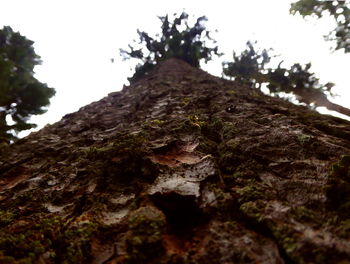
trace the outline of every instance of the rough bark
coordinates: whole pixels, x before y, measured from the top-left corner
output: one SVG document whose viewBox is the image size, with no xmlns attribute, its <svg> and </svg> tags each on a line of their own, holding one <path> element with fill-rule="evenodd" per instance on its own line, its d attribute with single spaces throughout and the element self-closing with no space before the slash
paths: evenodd
<svg viewBox="0 0 350 264">
<path fill-rule="evenodd" d="M 64 117 L 61 121 L 23 139 L 7 149 L 3 149 L 0 159 L 0 263 L 226 263 L 347 263 L 350 258 L 350 157 L 350 123 L 334 117 L 321 115 L 306 108 L 264 95 L 257 90 L 215 77 L 175 59 L 170 59 L 160 65 L 144 79 Z"/>
</svg>

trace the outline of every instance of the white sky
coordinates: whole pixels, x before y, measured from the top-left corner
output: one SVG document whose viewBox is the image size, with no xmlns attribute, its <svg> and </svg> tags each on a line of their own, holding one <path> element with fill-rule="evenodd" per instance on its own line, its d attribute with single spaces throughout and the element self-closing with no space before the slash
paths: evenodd
<svg viewBox="0 0 350 264">
<path fill-rule="evenodd" d="M 349 84 L 350 54 L 345 54 L 341 51 L 330 53 L 331 43 L 324 41 L 323 36 L 335 26 L 331 19 L 311 20 L 305 21 L 301 17 L 289 15 L 289 7 L 292 0 L 218 0 L 214 1 L 192 0 L 161 1 L 157 0 L 140 1 L 94 0 L 0 0 L 0 28 L 7 25 L 35 42 L 34 46 L 37 54 L 41 56 L 43 64 L 35 69 L 37 79 L 56 89 L 56 95 L 51 101 L 51 106 L 46 114 L 31 119 L 41 127 L 48 123 L 55 123 L 65 114 L 76 111 L 81 107 L 93 101 L 97 101 L 111 92 L 120 90 L 127 82 L 126 78 L 132 75 L 130 69 L 134 64 L 119 58 L 119 48 L 126 48 L 137 36 L 136 31 L 137 27 L 147 32 L 159 32 L 160 24 L 157 16 L 185 11 L 196 18 L 203 15 L 208 16 L 207 29 L 219 32 L 213 35 L 218 42 L 218 46 L 226 55 L 202 67 L 213 74 L 221 75 L 221 61 L 231 59 L 233 50 L 239 52 L 243 50 L 247 40 L 257 40 L 259 48 L 274 48 L 276 54 L 281 54 L 280 59 L 285 61 L 285 66 L 298 62 L 304 64 L 312 61 L 312 71 L 325 83 L 329 81 L 337 84 L 333 91 L 341 96 L 332 101 L 350 108 L 350 89 Z M 115 58 L 115 62 L 111 63 L 111 58 Z"/>
</svg>

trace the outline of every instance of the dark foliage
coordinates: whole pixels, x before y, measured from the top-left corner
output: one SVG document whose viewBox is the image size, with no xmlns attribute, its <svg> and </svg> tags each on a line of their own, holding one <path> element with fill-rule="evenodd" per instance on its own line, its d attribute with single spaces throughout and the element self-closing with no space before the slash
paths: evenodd
<svg viewBox="0 0 350 264">
<path fill-rule="evenodd" d="M 35 52 L 33 46 L 33 41 L 29 40 L 17 32 L 14 32 L 10 27 L 6 26 L 0 32 L 0 142 L 9 142 L 16 138 L 15 134 L 20 131 L 35 127 L 35 124 L 27 123 L 31 115 L 43 114 L 46 110 L 42 107 L 49 106 L 49 99 L 55 94 L 55 90 L 40 82 L 34 76 L 34 66 L 40 64 L 40 58 Z M 8 124 L 9 116 L 13 120 L 12 124 Z"/>
<path fill-rule="evenodd" d="M 233 51 L 233 62 L 227 62 L 223 63 L 223 74 L 230 77 L 234 77 L 236 81 L 247 84 L 252 87 L 257 84 L 259 88 L 262 83 L 266 81 L 266 77 L 264 73 L 266 65 L 271 61 L 271 57 L 266 49 L 260 50 L 255 50 L 254 46 L 252 42 L 248 41 L 247 43 L 247 47 L 239 56 Z"/>
<path fill-rule="evenodd" d="M 336 28 L 333 29 L 326 38 L 328 40 L 332 40 L 336 42 L 336 50 L 340 49 L 344 49 L 345 54 L 346 53 L 350 52 L 350 10 L 348 1 L 342 1 L 332 0 L 328 1 L 312 0 L 299 0 L 291 5 L 290 13 L 294 14 L 299 13 L 304 17 L 310 16 L 314 16 L 320 19 L 323 15 L 327 14 L 334 18 L 336 23 Z"/>
<path fill-rule="evenodd" d="M 283 68 L 280 62 L 277 68 L 269 68 L 266 66 L 270 61 L 272 57 L 269 53 L 270 50 L 256 50 L 251 42 L 247 42 L 247 48 L 239 55 L 233 54 L 233 61 L 223 63 L 223 74 L 236 80 L 242 83 L 247 84 L 251 87 L 261 88 L 264 83 L 271 93 L 278 96 L 282 93 L 290 94 L 294 95 L 299 102 L 304 103 L 309 106 L 323 106 L 331 110 L 350 116 L 350 110 L 330 102 L 327 98 L 327 96 L 332 96 L 331 90 L 334 85 L 333 83 L 320 84 L 318 79 L 314 73 L 310 72 L 311 63 L 307 64 L 303 66 L 298 63 L 296 63 L 289 68 Z"/>
<path fill-rule="evenodd" d="M 319 106 L 323 106 L 323 102 L 327 101 L 327 94 L 331 95 L 331 88 L 335 85 L 332 83 L 328 83 L 324 85 L 319 83 L 319 79 L 315 77 L 314 73 L 310 72 L 311 62 L 303 66 L 298 63 L 295 63 L 288 69 L 281 67 L 281 63 L 276 69 L 269 69 L 267 75 L 266 75 L 269 82 L 267 86 L 272 94 L 277 94 L 282 92 L 290 94 L 291 93 L 296 96 L 297 100 L 308 105 L 313 103 Z"/>
<path fill-rule="evenodd" d="M 218 47 L 214 45 L 216 42 L 210 36 L 210 32 L 206 28 L 204 23 L 207 19 L 205 16 L 199 17 L 196 22 L 192 27 L 188 25 L 188 14 L 184 12 L 178 16 L 174 13 L 174 21 L 169 21 L 168 15 L 160 17 L 159 18 L 162 24 L 161 27 L 161 33 L 152 38 L 148 33 L 138 30 L 139 40 L 140 47 L 134 47 L 129 44 L 129 50 L 120 49 L 120 54 L 126 59 L 135 58 L 142 62 L 136 66 L 135 73 L 128 81 L 132 82 L 136 81 L 146 74 L 159 62 L 172 57 L 183 60 L 195 67 L 199 67 L 202 59 L 206 62 L 212 59 L 212 55 L 221 55 L 218 51 Z"/>
</svg>

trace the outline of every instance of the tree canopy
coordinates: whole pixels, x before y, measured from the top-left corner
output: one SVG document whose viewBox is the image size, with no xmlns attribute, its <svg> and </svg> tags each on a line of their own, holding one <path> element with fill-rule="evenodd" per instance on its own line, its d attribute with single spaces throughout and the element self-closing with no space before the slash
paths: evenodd
<svg viewBox="0 0 350 264">
<path fill-rule="evenodd" d="M 336 26 L 326 37 L 327 40 L 331 40 L 336 42 L 336 50 L 340 49 L 344 49 L 345 54 L 346 53 L 350 52 L 350 14 L 349 1 L 328 0 L 330 1 L 310 0 L 299 0 L 291 5 L 290 12 L 294 14 L 298 13 L 304 17 L 313 16 L 319 18 L 326 14 L 327 14 L 334 18 Z"/>
<path fill-rule="evenodd" d="M 223 75 L 234 79 L 251 87 L 258 88 L 267 87 L 272 95 L 279 96 L 286 99 L 285 94 L 290 95 L 294 98 L 293 102 L 298 101 L 312 107 L 322 106 L 334 111 L 350 116 L 350 109 L 340 106 L 329 101 L 329 96 L 333 96 L 331 90 L 334 84 L 332 83 L 321 84 L 319 80 L 311 70 L 311 63 L 304 65 L 296 63 L 288 68 L 282 67 L 282 62 L 279 63 L 278 67 L 272 68 L 268 66 L 273 57 L 270 53 L 273 49 L 257 49 L 253 46 L 257 44 L 248 40 L 246 48 L 240 55 L 233 51 L 233 61 L 223 63 Z M 120 53 L 126 59 L 134 58 L 141 62 L 136 67 L 134 75 L 129 79 L 130 83 L 136 81 L 146 74 L 160 61 L 173 57 L 183 60 L 195 67 L 199 67 L 202 59 L 206 62 L 212 59 L 213 55 L 223 55 L 218 52 L 218 47 L 215 40 L 210 37 L 210 33 L 203 24 L 207 19 L 205 16 L 199 17 L 193 26 L 189 26 L 188 21 L 189 15 L 184 12 L 178 16 L 174 13 L 174 20 L 170 21 L 168 15 L 159 17 L 161 24 L 161 33 L 153 37 L 143 31 L 138 30 L 139 42 L 134 41 L 134 46 L 129 45 L 129 50 L 121 49 Z M 315 11 L 320 17 L 324 10 L 331 10 L 335 15 L 339 23 L 342 21 L 336 8 L 341 8 L 337 6 L 330 7 L 329 4 L 322 5 L 323 10 L 315 9 L 318 1 L 310 0 L 303 0 L 294 4 L 292 8 L 293 12 L 300 12 L 304 15 L 310 15 Z M 344 47 L 340 40 L 346 43 L 350 41 L 345 33 L 337 33 L 336 35 L 343 36 L 342 39 L 338 38 L 339 45 L 338 48 Z M 346 13 L 348 9 L 344 7 L 341 11 Z M 348 32 L 344 27 L 343 32 Z M 343 14 L 342 18 L 347 17 Z"/>
<path fill-rule="evenodd" d="M 49 99 L 55 94 L 55 90 L 40 82 L 34 76 L 34 66 L 41 64 L 40 57 L 34 52 L 33 41 L 29 40 L 18 32 L 14 32 L 11 27 L 5 26 L 0 32 L 0 142 L 9 142 L 15 139 L 17 132 L 35 127 L 36 125 L 28 122 L 31 115 L 43 114 L 47 110 L 43 108 L 49 105 Z"/>
<path fill-rule="evenodd" d="M 223 74 L 229 77 L 233 77 L 235 80 L 253 87 L 261 88 L 262 84 L 266 84 L 266 86 L 273 95 L 278 95 L 282 93 L 290 94 L 294 95 L 296 100 L 309 106 L 322 106 L 334 111 L 350 116 L 350 109 L 340 106 L 329 101 L 327 97 L 332 95 L 331 90 L 334 84 L 330 82 L 325 84 L 321 84 L 315 74 L 310 71 L 311 63 L 304 65 L 297 63 L 293 64 L 290 68 L 286 68 L 282 67 L 283 61 L 279 63 L 277 68 L 266 67 L 272 57 L 267 49 L 260 50 L 253 47 L 253 42 L 247 42 L 247 48 L 239 55 L 233 54 L 233 61 L 223 63 Z"/>
<path fill-rule="evenodd" d="M 173 57 L 183 60 L 195 67 L 199 67 L 201 59 L 203 59 L 207 62 L 212 59 L 212 55 L 221 55 L 218 51 L 215 40 L 210 37 L 210 32 L 206 28 L 204 23 L 207 19 L 204 15 L 198 18 L 193 26 L 189 26 L 188 21 L 189 15 L 183 11 L 180 15 L 174 14 L 174 20 L 170 21 L 168 15 L 159 17 L 161 24 L 161 33 L 152 37 L 147 33 L 143 31 L 137 30 L 139 37 L 138 47 L 129 46 L 129 50 L 121 49 L 120 50 L 121 55 L 126 59 L 135 58 L 143 63 L 136 65 L 135 74 L 128 80 L 131 82 L 137 81 L 142 76 L 147 73 L 160 61 Z"/>
<path fill-rule="evenodd" d="M 257 86 L 261 88 L 261 84 L 266 81 L 266 77 L 264 73 L 266 69 L 266 65 L 270 62 L 271 56 L 269 53 L 270 50 L 265 49 L 261 50 L 256 50 L 254 47 L 254 43 L 249 40 L 246 44 L 246 48 L 241 54 L 237 55 L 235 51 L 233 51 L 233 62 L 223 62 L 223 74 L 229 77 L 234 77 L 235 80 L 253 87 Z"/>
</svg>

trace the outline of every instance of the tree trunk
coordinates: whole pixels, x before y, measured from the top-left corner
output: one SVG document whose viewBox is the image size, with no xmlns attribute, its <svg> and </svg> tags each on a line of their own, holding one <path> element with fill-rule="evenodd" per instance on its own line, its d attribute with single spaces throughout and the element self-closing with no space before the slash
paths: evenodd
<svg viewBox="0 0 350 264">
<path fill-rule="evenodd" d="M 61 121 L 19 141 L 0 156 L 0 263 L 63 263 L 226 263 L 344 263 L 350 259 L 350 169 L 350 123 L 338 118 L 322 115 L 302 107 L 265 95 L 259 91 L 208 74 L 176 59 L 171 59 L 162 63 L 146 78 L 64 117 Z"/>
</svg>

